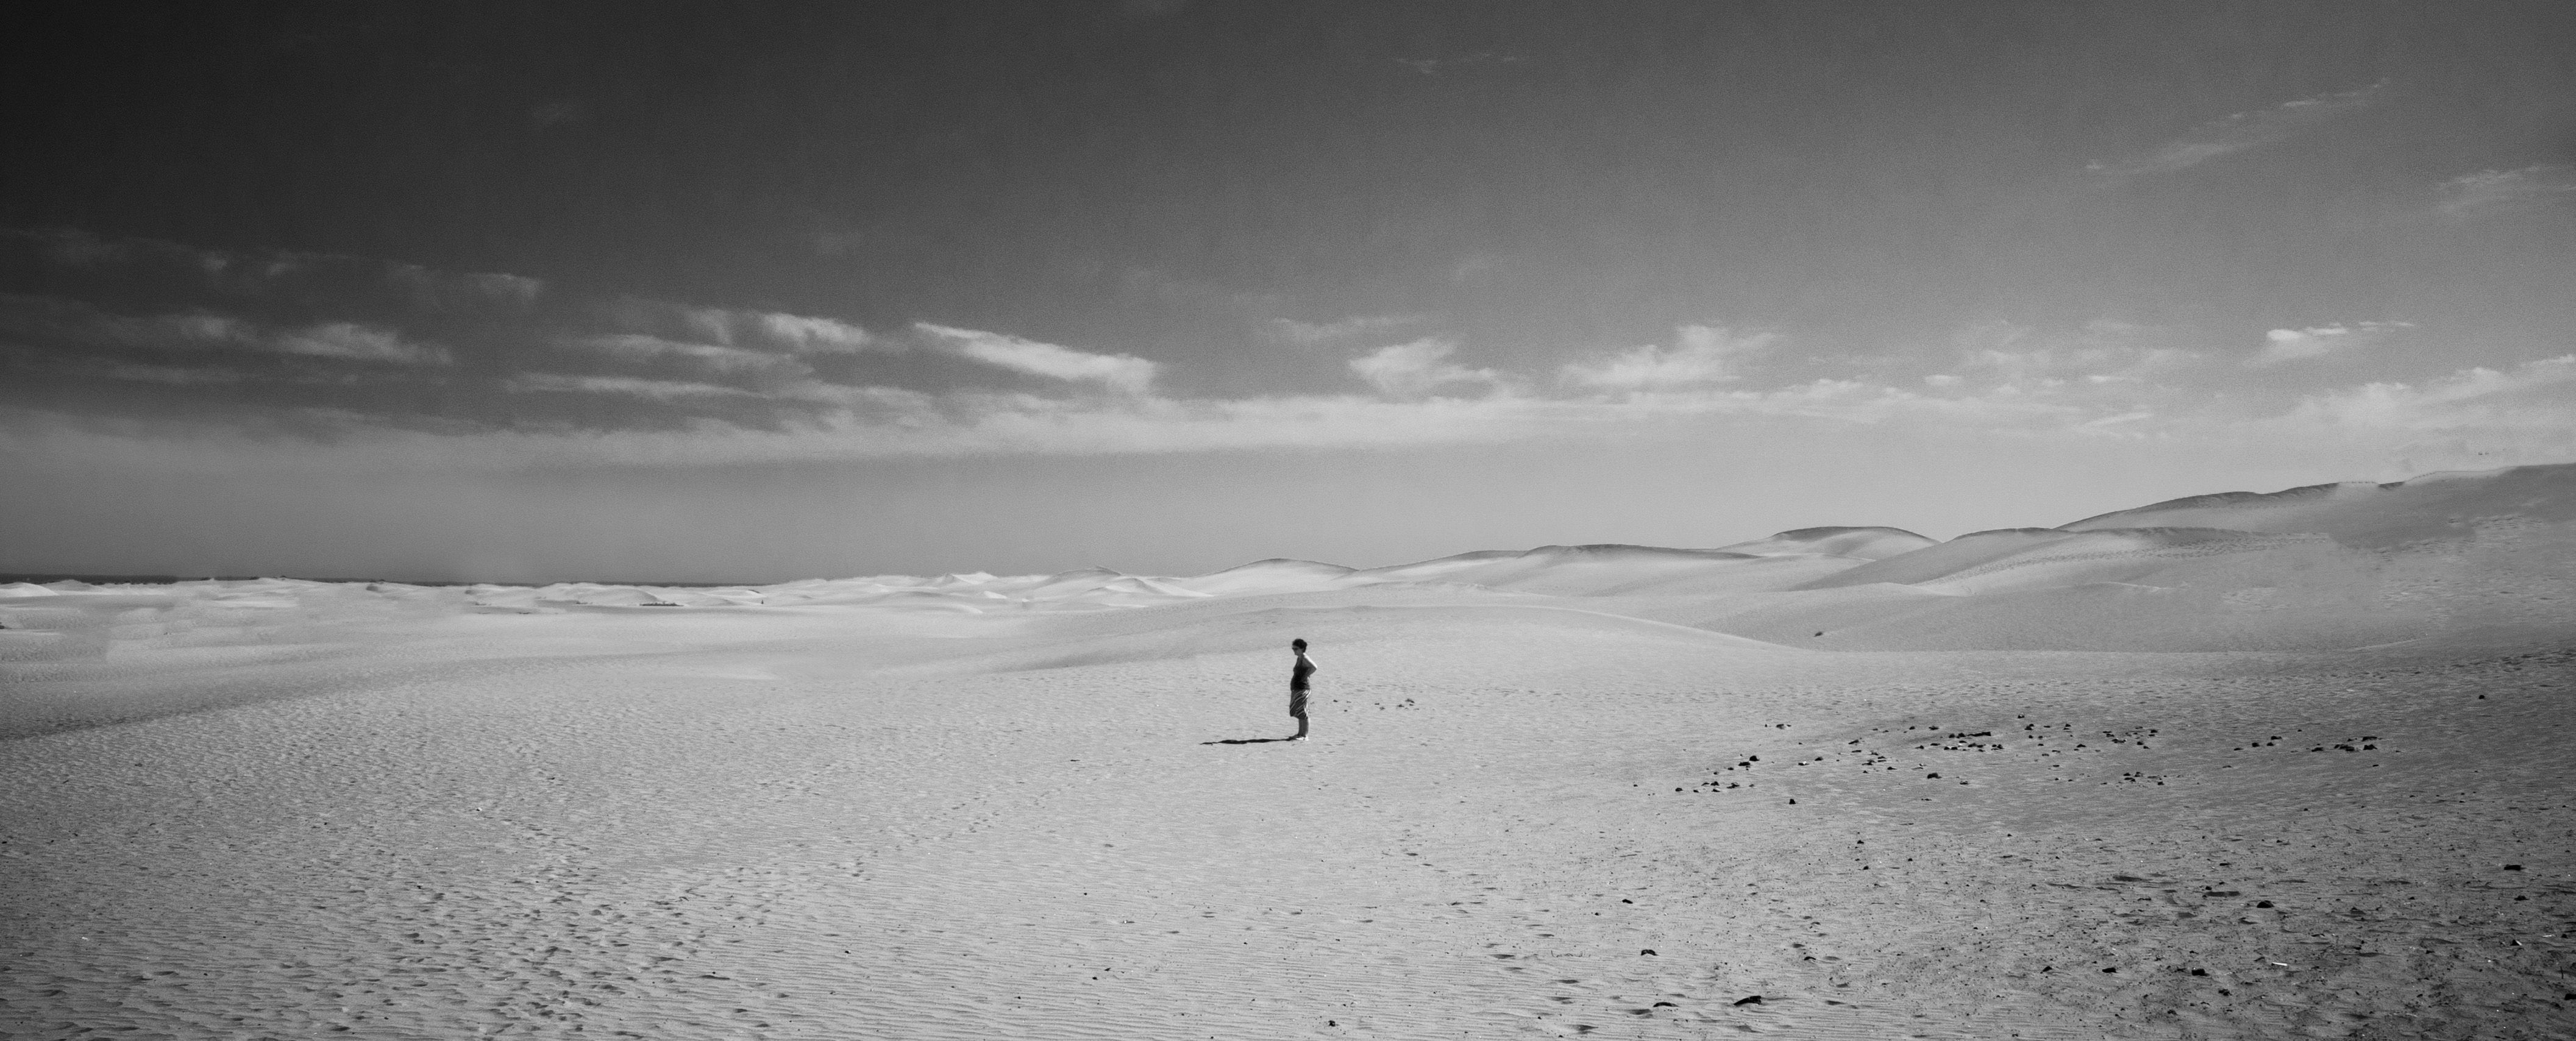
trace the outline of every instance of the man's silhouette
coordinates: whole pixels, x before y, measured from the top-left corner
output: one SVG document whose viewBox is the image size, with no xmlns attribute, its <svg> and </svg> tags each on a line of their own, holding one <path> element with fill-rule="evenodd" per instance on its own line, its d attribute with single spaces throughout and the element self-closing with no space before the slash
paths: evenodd
<svg viewBox="0 0 2576 1041">
<path fill-rule="evenodd" d="M 1300 637 L 1291 644 L 1295 657 L 1290 680 L 1290 699 L 1288 713 L 1298 721 L 1298 730 L 1289 740 L 1303 740 L 1307 735 L 1309 727 L 1307 705 L 1310 688 L 1310 678 L 1318 669 L 1306 655 L 1307 642 Z"/>
</svg>

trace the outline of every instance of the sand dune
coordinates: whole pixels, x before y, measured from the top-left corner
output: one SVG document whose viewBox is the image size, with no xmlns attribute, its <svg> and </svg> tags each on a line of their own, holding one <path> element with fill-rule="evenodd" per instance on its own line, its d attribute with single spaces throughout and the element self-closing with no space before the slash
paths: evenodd
<svg viewBox="0 0 2576 1041">
<path fill-rule="evenodd" d="M 1965 569 L 1978 567 L 2027 549 L 2059 541 L 2072 536 L 2053 529 L 2017 528 L 1977 532 L 1836 572 L 1828 577 L 1809 584 L 1811 589 L 1878 583 L 1911 584 L 1935 580 Z"/>
<path fill-rule="evenodd" d="M 1791 554 L 1817 554 L 1875 560 L 1910 552 L 1935 544 L 1935 540 L 1901 529 L 1882 527 L 1821 527 L 1782 532 L 1767 538 L 1720 547 L 1723 551 L 1765 556 Z"/>
<path fill-rule="evenodd" d="M 1891 528 L 1810 528 L 1712 550 L 1603 545 L 1472 552 L 1428 561 L 1358 570 L 1314 561 L 1266 560 L 1200 576 L 1146 576 L 1097 567 L 1046 575 L 873 576 L 715 589 L 566 582 L 540 587 L 322 583 L 280 579 L 138 587 L 14 583 L 0 590 L 0 654 L 17 661 L 74 661 L 105 652 L 139 664 L 182 648 L 309 642 L 297 633 L 464 610 L 528 613 L 607 608 L 757 610 L 804 608 L 979 615 L 1145 609 L 1207 599 L 1315 595 L 1354 590 L 1479 602 L 1494 595 L 1612 601 L 1586 607 L 1805 647 L 1930 650 L 2165 650 L 2324 649 L 2408 640 L 2489 643 L 2576 624 L 2576 465 L 2430 476 L 2388 485 L 2351 484 L 2175 500 L 2053 527 L 1988 530 L 1937 543 Z"/>
<path fill-rule="evenodd" d="M 1172 584 L 1194 591 L 1214 595 L 1237 595 L 1319 591 L 1338 587 L 1355 570 L 1349 567 L 1302 560 L 1272 559 L 1252 563 L 1205 575 L 1172 580 Z"/>
<path fill-rule="evenodd" d="M 2191 497 L 2092 517 L 2062 525 L 2065 530 L 2078 531 L 2114 527 L 2191 526 L 2258 532 L 2317 533 L 2360 548 L 2389 548 L 2418 543 L 2475 538 L 2482 525 L 2530 523 L 2555 524 L 2576 520 L 2576 463 L 2432 474 L 2387 484 L 2356 482 L 2311 486 L 2264 494 L 2235 492 Z"/>
<path fill-rule="evenodd" d="M 884 575 L 723 588 L 571 583 L 534 587 L 254 581 L 0 586 L 0 1033 L 8 1036 L 1281 1037 L 2543 1037 L 2576 1035 L 2565 974 L 2576 901 L 2567 699 L 2576 688 L 2576 496 L 2564 467 L 2170 502 L 2058 527 L 1982 532 L 1939 543 L 1886 528 L 1805 529 L 1712 550 L 1597 545 L 1482 552 L 1378 569 L 1272 559 L 1210 574 Z M 1315 739 L 1287 744 L 1282 687 L 1290 637 L 1315 641 Z"/>
<path fill-rule="evenodd" d="M 1492 589 L 1562 596 L 1590 596 L 1648 592 L 1712 592 L 1783 588 L 1820 571 L 1838 570 L 1850 561 L 1766 557 L 1720 550 L 1673 549 L 1620 545 L 1542 547 L 1519 553 L 1474 553 L 1420 563 L 1356 572 L 1344 583 L 1437 581 Z"/>
</svg>

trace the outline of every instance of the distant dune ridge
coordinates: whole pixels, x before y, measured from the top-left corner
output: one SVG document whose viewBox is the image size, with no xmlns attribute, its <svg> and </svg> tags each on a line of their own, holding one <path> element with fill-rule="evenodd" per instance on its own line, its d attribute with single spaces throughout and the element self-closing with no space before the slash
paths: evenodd
<svg viewBox="0 0 2576 1041">
<path fill-rule="evenodd" d="M 2229 492 L 2172 500 L 2047 527 L 1986 530 L 1940 542 L 1890 527 L 1810 527 L 1707 550 L 1597 544 L 1469 553 L 1365 570 L 1308 560 L 1268 559 L 1194 577 L 1141 576 L 1095 567 L 1047 575 L 878 576 L 719 588 L 561 583 L 537 587 L 327 583 L 280 579 L 112 587 L 73 582 L 0 584 L 0 662 L 148 656 L 156 650 L 202 656 L 277 654 L 277 634 L 326 605 L 342 620 L 465 611 L 537 613 L 600 609 L 778 610 L 836 607 L 973 616 L 1159 607 L 1194 601 L 1322 594 L 1365 589 L 1419 597 L 1563 598 L 1611 613 L 1799 647 L 1840 650 L 2311 650 L 2413 641 L 2481 642 L 2576 626 L 2576 463 L 2430 474 L 2401 482 L 2324 484 L 2269 493 Z"/>
<path fill-rule="evenodd" d="M 1934 540 L 1903 529 L 1884 527 L 1819 527 L 1782 532 L 1767 538 L 1721 547 L 1725 551 L 1761 556 L 1797 554 L 1821 554 L 1870 560 L 1875 560 L 1907 553 L 1936 544 Z"/>
</svg>

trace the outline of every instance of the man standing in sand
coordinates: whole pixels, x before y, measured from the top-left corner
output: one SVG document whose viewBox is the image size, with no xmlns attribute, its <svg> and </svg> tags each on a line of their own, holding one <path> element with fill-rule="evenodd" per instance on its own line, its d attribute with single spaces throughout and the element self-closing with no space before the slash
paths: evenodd
<svg viewBox="0 0 2576 1041">
<path fill-rule="evenodd" d="M 1307 642 L 1300 638 L 1292 641 L 1292 651 L 1296 654 L 1290 680 L 1290 699 L 1288 713 L 1298 721 L 1298 732 L 1288 740 L 1302 740 L 1306 738 L 1309 726 L 1307 706 L 1311 677 L 1318 669 L 1306 655 Z"/>
</svg>

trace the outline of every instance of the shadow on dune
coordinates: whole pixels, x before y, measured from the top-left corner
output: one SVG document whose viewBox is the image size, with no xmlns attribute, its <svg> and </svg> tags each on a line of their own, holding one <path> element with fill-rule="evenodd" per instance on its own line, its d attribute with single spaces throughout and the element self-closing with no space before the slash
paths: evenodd
<svg viewBox="0 0 2576 1041">
<path fill-rule="evenodd" d="M 1292 738 L 1282 737 L 1278 738 L 1256 738 L 1222 739 L 1200 743 L 1204 745 L 1244 745 L 1262 743 L 1287 742 L 1293 740 Z"/>
</svg>

